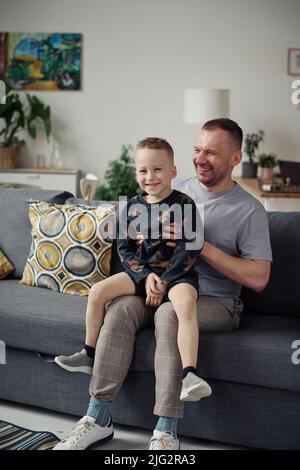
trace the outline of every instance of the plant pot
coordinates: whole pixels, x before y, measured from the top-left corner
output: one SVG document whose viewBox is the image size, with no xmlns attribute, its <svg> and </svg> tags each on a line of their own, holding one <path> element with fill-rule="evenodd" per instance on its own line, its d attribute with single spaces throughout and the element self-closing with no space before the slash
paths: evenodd
<svg viewBox="0 0 300 470">
<path fill-rule="evenodd" d="M 261 168 L 260 179 L 263 181 L 268 181 L 272 180 L 273 176 L 273 168 L 269 168 L 263 167 L 265 168 Z"/>
<path fill-rule="evenodd" d="M 245 178 L 256 178 L 257 176 L 257 167 L 255 163 L 249 162 L 242 162 L 242 177 Z"/>
<path fill-rule="evenodd" d="M 0 169 L 12 169 L 20 167 L 20 147 L 0 147 Z"/>
</svg>

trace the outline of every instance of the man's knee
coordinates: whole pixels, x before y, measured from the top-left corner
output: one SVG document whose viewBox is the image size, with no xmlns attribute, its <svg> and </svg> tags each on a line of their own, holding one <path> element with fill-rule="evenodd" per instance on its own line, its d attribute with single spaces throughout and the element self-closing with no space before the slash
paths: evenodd
<svg viewBox="0 0 300 470">
<path fill-rule="evenodd" d="M 140 318 L 143 314 L 145 309 L 143 299 L 139 297 L 131 295 L 127 295 L 115 299 L 108 304 L 105 314 L 104 323 L 103 327 L 112 331 L 117 330 L 119 333 L 123 331 L 126 326 L 132 329 L 139 329 Z"/>
<path fill-rule="evenodd" d="M 156 337 L 160 336 L 161 337 L 177 338 L 178 326 L 178 320 L 175 311 L 171 302 L 167 302 L 163 304 L 156 310 L 154 319 L 155 323 L 155 331 Z"/>
</svg>

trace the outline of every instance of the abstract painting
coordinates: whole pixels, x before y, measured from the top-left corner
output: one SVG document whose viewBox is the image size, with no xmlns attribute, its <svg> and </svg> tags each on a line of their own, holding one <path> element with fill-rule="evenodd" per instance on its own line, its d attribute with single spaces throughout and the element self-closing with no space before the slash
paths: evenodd
<svg viewBox="0 0 300 470">
<path fill-rule="evenodd" d="M 78 33 L 8 33 L 7 48 L 6 80 L 13 90 L 77 90 L 81 89 L 81 67 L 82 35 Z"/>
<path fill-rule="evenodd" d="M 6 56 L 5 52 L 6 48 L 5 49 L 6 39 L 6 34 L 4 33 L 0 33 L 0 80 L 4 80 L 5 70 L 5 60 Z"/>
</svg>

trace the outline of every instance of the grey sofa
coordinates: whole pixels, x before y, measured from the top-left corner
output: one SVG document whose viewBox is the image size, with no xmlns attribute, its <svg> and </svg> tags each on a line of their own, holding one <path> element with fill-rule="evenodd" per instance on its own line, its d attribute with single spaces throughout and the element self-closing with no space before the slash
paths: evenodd
<svg viewBox="0 0 300 470">
<path fill-rule="evenodd" d="M 243 289 L 245 307 L 239 332 L 208 334 L 201 336 L 199 371 L 211 384 L 213 391 L 212 396 L 199 402 L 186 404 L 184 419 L 179 421 L 179 434 L 264 449 L 300 449 L 300 366 L 292 363 L 292 342 L 300 338 L 300 213 L 275 213 L 269 213 L 269 220 L 274 259 L 271 280 L 264 292 L 259 294 Z M 2 189 L 0 193 L 0 246 L 16 267 L 12 276 L 0 281 L 0 339 L 6 342 L 7 349 L 6 365 L 0 365 L 0 398 L 12 401 L 72 414 L 80 416 L 85 412 L 89 398 L 89 376 L 85 374 L 68 374 L 53 363 L 53 356 L 64 353 L 73 353 L 81 346 L 84 335 L 84 318 L 87 299 L 79 296 L 64 295 L 46 289 L 18 285 L 26 261 L 30 243 L 30 228 L 26 198 L 64 202 L 71 194 L 38 190 Z M 157 419 L 153 416 L 154 394 L 154 359 L 155 341 L 153 329 L 149 328 L 138 332 L 134 356 L 129 374 L 113 407 L 113 420 L 118 423 L 152 429 Z M 118 261 L 114 247 L 112 265 L 113 272 L 118 271 Z"/>
</svg>

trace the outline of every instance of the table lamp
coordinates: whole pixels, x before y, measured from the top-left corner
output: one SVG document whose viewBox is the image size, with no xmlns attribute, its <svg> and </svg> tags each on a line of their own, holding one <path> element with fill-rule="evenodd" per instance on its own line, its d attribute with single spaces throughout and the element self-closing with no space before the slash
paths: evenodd
<svg viewBox="0 0 300 470">
<path fill-rule="evenodd" d="M 226 89 L 184 89 L 184 122 L 188 124 L 203 124 L 207 121 L 212 119 L 229 117 L 229 100 L 230 90 Z"/>
</svg>

